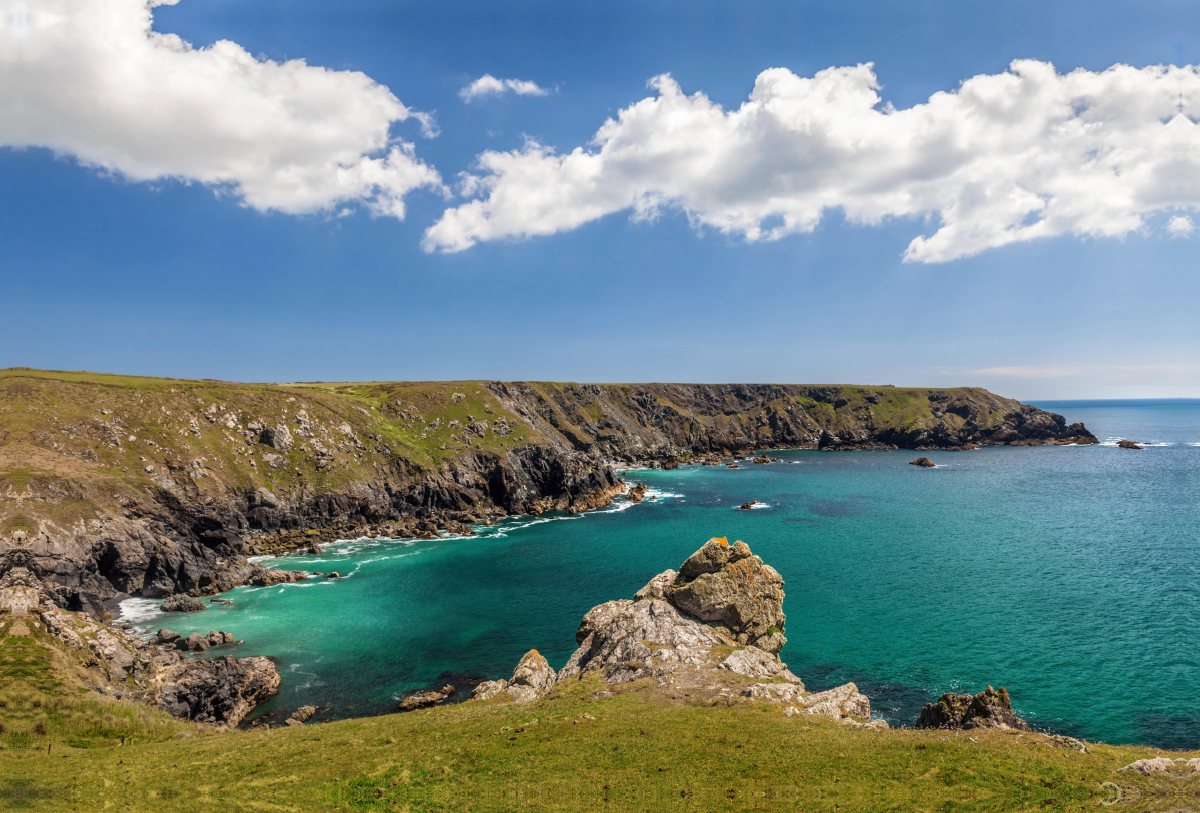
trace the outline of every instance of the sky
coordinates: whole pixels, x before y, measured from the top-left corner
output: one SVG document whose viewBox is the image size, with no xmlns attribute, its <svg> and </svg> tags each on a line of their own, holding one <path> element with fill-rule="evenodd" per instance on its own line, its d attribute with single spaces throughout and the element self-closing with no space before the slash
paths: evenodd
<svg viewBox="0 0 1200 813">
<path fill-rule="evenodd" d="M 1020 398 L 1200 397 L 1200 283 L 1196 265 L 1200 190 L 1200 10 L 1191 2 L 773 2 L 769 0 L 443 2 L 268 0 L 0 0 L 0 365 L 248 381 L 522 379 L 531 380 L 840 383 L 983 387 Z"/>
</svg>

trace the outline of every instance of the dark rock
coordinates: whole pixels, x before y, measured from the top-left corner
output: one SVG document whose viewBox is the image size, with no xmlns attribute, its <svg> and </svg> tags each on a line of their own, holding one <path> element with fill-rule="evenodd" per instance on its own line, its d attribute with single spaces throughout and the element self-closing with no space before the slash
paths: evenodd
<svg viewBox="0 0 1200 813">
<path fill-rule="evenodd" d="M 181 635 L 168 629 L 164 628 L 159 630 L 154 639 L 155 642 L 161 644 L 172 644 L 180 639 Z"/>
<path fill-rule="evenodd" d="M 207 641 L 211 647 L 227 645 L 234 643 L 234 637 L 231 633 L 220 631 L 210 631 L 206 637 Z"/>
<path fill-rule="evenodd" d="M 740 507 L 741 510 L 750 510 L 756 505 L 762 504 L 760 501 L 755 500 L 750 502 L 743 503 Z"/>
<path fill-rule="evenodd" d="M 1143 447 L 1137 442 L 1136 442 L 1123 439 L 1118 441 L 1117 446 L 1124 449 L 1141 450 Z"/>
<path fill-rule="evenodd" d="M 1008 692 L 1003 687 L 997 691 L 989 685 L 986 690 L 974 696 L 966 694 L 944 694 L 935 704 L 927 704 L 923 709 L 915 725 L 916 728 L 972 729 L 977 728 L 1005 728 L 1031 731 L 1031 726 L 1014 713 Z"/>
<path fill-rule="evenodd" d="M 910 461 L 909 465 L 912 465 L 920 467 L 937 467 L 934 463 L 927 458 L 923 457 L 920 457 L 915 460 Z"/>
<path fill-rule="evenodd" d="M 175 641 L 175 647 L 180 650 L 194 652 L 202 652 L 208 650 L 211 646 L 209 638 L 198 633 L 194 633 L 186 637 L 182 637 Z"/>
<path fill-rule="evenodd" d="M 158 705 L 176 717 L 234 728 L 255 707 L 275 693 L 280 683 L 280 676 L 274 664 L 266 657 L 237 658 L 222 656 L 217 658 L 184 661 L 171 667 L 158 681 L 156 695 Z"/>
<path fill-rule="evenodd" d="M 292 583 L 306 580 L 310 575 L 304 571 L 293 571 L 276 568 L 266 568 L 255 566 L 251 571 L 249 582 L 256 586 L 271 586 L 282 583 Z"/>
<path fill-rule="evenodd" d="M 636 503 L 642 502 L 648 489 L 644 484 L 638 483 L 628 491 L 626 495 L 629 500 Z"/>
<path fill-rule="evenodd" d="M 199 599 L 183 594 L 179 594 L 168 597 L 161 605 L 160 610 L 164 612 L 194 612 L 204 610 L 205 606 L 204 602 Z"/>
</svg>

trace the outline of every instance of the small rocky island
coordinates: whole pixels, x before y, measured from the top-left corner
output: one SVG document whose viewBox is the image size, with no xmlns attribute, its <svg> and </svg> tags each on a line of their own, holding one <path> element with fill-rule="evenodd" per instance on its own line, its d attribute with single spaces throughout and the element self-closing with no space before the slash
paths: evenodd
<svg viewBox="0 0 1200 813">
<path fill-rule="evenodd" d="M 685 692 L 693 702 L 726 703 L 757 701 L 782 704 L 784 716 L 823 715 L 853 726 L 888 727 L 884 720 L 871 720 L 870 701 L 851 683 L 823 692 L 811 693 L 777 656 L 785 643 L 784 579 L 741 541 L 730 544 L 726 538 L 713 538 L 675 570 L 659 573 L 631 599 L 610 600 L 586 613 L 576 634 L 577 650 L 557 674 L 537 650 L 531 650 L 520 660 L 510 678 L 483 682 L 473 692 L 474 701 L 531 703 L 570 683 L 596 679 L 601 687 L 595 696 L 604 697 L 620 686 L 640 681 L 646 687 L 673 695 Z"/>
</svg>

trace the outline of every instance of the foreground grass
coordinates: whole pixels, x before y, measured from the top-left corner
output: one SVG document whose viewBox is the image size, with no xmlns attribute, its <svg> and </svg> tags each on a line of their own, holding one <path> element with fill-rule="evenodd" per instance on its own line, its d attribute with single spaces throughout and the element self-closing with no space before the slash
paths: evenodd
<svg viewBox="0 0 1200 813">
<path fill-rule="evenodd" d="M 652 699 L 649 692 L 630 691 L 597 701 L 588 696 L 598 687 L 584 685 L 530 706 L 474 702 L 429 711 L 290 728 L 88 748 L 56 744 L 52 751 L 9 748 L 0 752 L 0 801 L 33 810 L 209 811 L 218 810 L 477 811 L 658 810 L 869 810 L 986 811 L 1098 809 L 1107 802 L 1139 810 L 1173 810 L 1196 789 L 1180 780 L 1147 780 L 1114 772 L 1132 760 L 1161 754 L 1150 748 L 1097 746 L 1087 755 L 1054 745 L 1039 735 L 1004 732 L 965 733 L 861 730 L 822 719 L 784 719 L 778 705 L 756 704 L 704 707 Z"/>
</svg>

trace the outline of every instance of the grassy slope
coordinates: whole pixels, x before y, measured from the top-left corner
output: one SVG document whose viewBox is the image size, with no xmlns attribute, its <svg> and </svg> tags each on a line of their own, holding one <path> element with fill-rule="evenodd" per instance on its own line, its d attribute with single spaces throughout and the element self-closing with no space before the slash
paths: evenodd
<svg viewBox="0 0 1200 813">
<path fill-rule="evenodd" d="M 703 708 L 634 690 L 596 701 L 588 697 L 598 686 L 584 684 L 530 706 L 474 702 L 431 711 L 281 729 L 85 748 L 56 744 L 48 756 L 44 738 L 0 751 L 0 773 L 30 795 L 29 808 L 51 810 L 113 807 L 127 811 L 290 810 L 532 811 L 583 810 L 950 810 L 987 811 L 1095 809 L 1115 792 L 1102 784 L 1116 781 L 1141 810 L 1171 809 L 1165 803 L 1196 783 L 1143 779 L 1113 772 L 1131 760 L 1161 753 L 1147 748 L 1096 746 L 1089 756 L 1051 745 L 1039 735 L 998 732 L 954 733 L 854 729 L 825 719 L 784 719 L 778 705 L 752 704 Z"/>
</svg>

